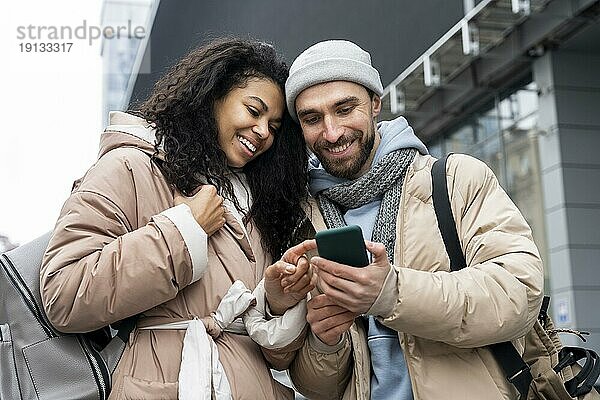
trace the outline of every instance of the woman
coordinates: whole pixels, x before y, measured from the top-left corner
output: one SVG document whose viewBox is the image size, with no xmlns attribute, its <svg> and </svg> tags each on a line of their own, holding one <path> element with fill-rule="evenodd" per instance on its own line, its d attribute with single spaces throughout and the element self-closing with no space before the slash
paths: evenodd
<svg viewBox="0 0 600 400">
<path fill-rule="evenodd" d="M 234 280 L 241 280 L 251 291 L 262 278 L 266 267 L 294 242 L 294 232 L 302 218 L 301 202 L 306 196 L 305 156 L 302 135 L 285 110 L 284 91 L 287 67 L 267 44 L 232 39 L 215 41 L 190 53 L 159 81 L 150 96 L 135 113 L 111 113 L 110 124 L 101 138 L 99 159 L 76 184 L 63 208 L 48 247 L 41 271 L 41 290 L 45 311 L 57 329 L 67 332 L 88 332 L 139 313 L 138 322 L 114 374 L 110 399 L 139 398 L 176 398 L 184 330 L 162 330 L 145 328 L 210 316 Z M 270 399 L 293 398 L 291 391 L 273 380 L 261 349 L 249 337 L 225 332 L 215 340 L 234 399 Z M 301 293 L 269 292 L 267 298 L 275 300 L 278 311 L 294 305 L 310 288 L 305 273 L 296 283 Z"/>
</svg>

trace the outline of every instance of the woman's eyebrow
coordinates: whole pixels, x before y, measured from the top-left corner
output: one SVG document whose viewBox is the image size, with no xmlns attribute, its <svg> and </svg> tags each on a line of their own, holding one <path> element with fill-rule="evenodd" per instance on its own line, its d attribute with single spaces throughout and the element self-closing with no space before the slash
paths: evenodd
<svg viewBox="0 0 600 400">
<path fill-rule="evenodd" d="M 260 103 L 262 108 L 264 112 L 268 112 L 269 108 L 265 102 L 259 97 L 255 96 L 247 96 L 250 98 Z"/>
</svg>

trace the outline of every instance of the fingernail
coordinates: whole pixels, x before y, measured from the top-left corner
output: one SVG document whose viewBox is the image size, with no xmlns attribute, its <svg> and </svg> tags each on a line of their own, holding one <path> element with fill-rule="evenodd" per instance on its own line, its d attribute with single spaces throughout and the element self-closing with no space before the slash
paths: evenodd
<svg viewBox="0 0 600 400">
<path fill-rule="evenodd" d="M 288 272 L 293 272 L 291 273 L 295 272 L 296 268 L 295 266 L 291 265 L 287 265 L 285 269 L 287 273 Z"/>
</svg>

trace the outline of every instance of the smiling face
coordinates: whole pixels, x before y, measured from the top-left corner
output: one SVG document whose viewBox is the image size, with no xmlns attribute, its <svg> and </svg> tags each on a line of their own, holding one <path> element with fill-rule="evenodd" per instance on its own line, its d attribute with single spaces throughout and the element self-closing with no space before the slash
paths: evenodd
<svg viewBox="0 0 600 400">
<path fill-rule="evenodd" d="M 280 127 L 284 109 L 284 99 L 282 91 L 279 86 L 269 79 L 263 78 L 252 78 L 247 81 L 245 86 L 233 88 L 227 95 L 215 102 L 214 110 L 218 133 L 218 140 L 220 148 L 224 151 L 229 166 L 240 168 L 244 166 L 250 161 L 269 149 L 273 143 L 275 135 Z"/>
<path fill-rule="evenodd" d="M 296 109 L 306 143 L 309 148 L 318 158 L 327 172 L 335 176 L 348 179 L 353 179 L 363 174 L 369 169 L 376 149 L 380 141 L 379 135 L 376 131 L 374 119 L 379 113 L 381 109 L 381 102 L 378 96 L 370 97 L 366 89 L 361 85 L 345 81 L 334 81 L 315 85 L 306 89 L 299 94 L 295 102 Z"/>
</svg>

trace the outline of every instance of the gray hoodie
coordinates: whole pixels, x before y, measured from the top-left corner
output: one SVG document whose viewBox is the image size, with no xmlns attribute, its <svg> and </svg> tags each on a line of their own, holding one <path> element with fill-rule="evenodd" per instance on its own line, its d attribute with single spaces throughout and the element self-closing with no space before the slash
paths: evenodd
<svg viewBox="0 0 600 400">
<path fill-rule="evenodd" d="M 408 372 L 402 350 L 399 344 L 397 332 L 382 325 L 373 316 L 365 316 L 365 324 L 367 328 L 368 343 L 371 359 L 371 399 L 386 399 L 413 400 L 412 390 Z M 428 154 L 426 147 L 416 136 L 404 117 L 400 117 L 391 121 L 378 122 L 377 129 L 382 138 L 373 160 L 374 165 L 384 156 L 394 151 L 404 148 L 415 148 L 422 154 Z M 343 216 L 348 225 L 356 224 L 362 228 L 363 235 L 366 240 L 371 240 L 373 229 L 382 198 L 378 197 L 373 201 L 358 208 L 348 210 Z M 310 191 L 313 196 L 321 191 L 330 187 L 348 181 L 344 179 L 335 177 L 326 172 L 317 157 L 313 155 L 309 160 Z"/>
</svg>

